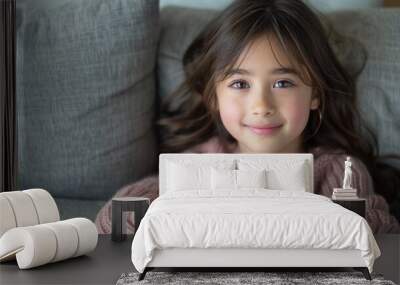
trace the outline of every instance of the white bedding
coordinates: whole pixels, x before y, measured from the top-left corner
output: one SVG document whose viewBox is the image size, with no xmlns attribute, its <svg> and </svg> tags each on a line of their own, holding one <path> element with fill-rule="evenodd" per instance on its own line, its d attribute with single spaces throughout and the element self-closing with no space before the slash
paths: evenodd
<svg viewBox="0 0 400 285">
<path fill-rule="evenodd" d="M 141 273 L 152 258 L 155 249 L 176 248 L 277 248 L 358 249 L 371 273 L 374 261 L 381 254 L 371 230 L 366 220 L 354 213 L 334 203 L 327 197 L 306 192 L 296 191 L 246 189 L 232 192 L 221 192 L 219 197 L 205 195 L 199 196 L 197 191 L 187 191 L 179 193 L 173 192 L 164 194 L 152 202 L 135 235 L 132 245 L 132 261 L 136 269 Z"/>
</svg>

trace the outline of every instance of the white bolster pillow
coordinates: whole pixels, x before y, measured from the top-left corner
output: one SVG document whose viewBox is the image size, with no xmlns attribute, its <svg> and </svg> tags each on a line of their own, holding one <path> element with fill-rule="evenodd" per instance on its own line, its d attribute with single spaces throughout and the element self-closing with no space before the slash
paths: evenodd
<svg viewBox="0 0 400 285">
<path fill-rule="evenodd" d="M 39 224 L 54 222 L 60 220 L 60 216 L 59 213 L 58 208 L 55 201 L 48 191 L 39 188 L 37 189 L 32 189 L 24 190 L 21 192 L 28 194 L 32 200 L 35 207 L 36 212 L 38 216 Z"/>
<path fill-rule="evenodd" d="M 50 223 L 43 225 L 44 228 L 48 227 L 54 236 L 57 242 L 57 247 L 53 258 L 50 262 L 56 262 L 62 260 L 67 259 L 74 256 L 76 251 L 77 251 L 79 240 L 78 232 L 74 229 L 70 227 L 72 226 L 61 221 L 60 222 Z"/>
<path fill-rule="evenodd" d="M 59 221 L 60 219 L 59 212 L 56 204 L 50 193 L 42 189 L 28 189 L 30 190 L 4 192 L 0 193 L 0 238 L 8 230 L 17 227 L 31 226 L 44 223 Z"/>
<path fill-rule="evenodd" d="M 20 269 L 27 269 L 50 263 L 85 254 L 95 249 L 98 241 L 98 233 L 96 227 L 93 222 L 85 218 L 76 218 L 67 220 L 25 227 L 19 227 L 8 230 L 0 239 L 0 262 L 15 259 L 15 256 Z"/>
<path fill-rule="evenodd" d="M 61 221 L 74 227 L 78 234 L 78 246 L 75 253 L 72 257 L 76 257 L 82 255 L 95 249 L 98 241 L 98 232 L 96 227 L 94 223 L 89 220 L 85 218 L 72 218 L 72 219 Z"/>
<path fill-rule="evenodd" d="M 36 212 L 35 207 L 32 200 L 29 195 L 20 191 L 13 191 L 9 192 L 2 192 L 1 195 L 9 201 L 17 227 L 24 226 L 29 226 L 38 224 L 38 216 Z"/>
<path fill-rule="evenodd" d="M 12 208 L 10 202 L 4 197 L 0 195 L 0 237 L 8 230 L 17 227 L 16 222 Z"/>
</svg>

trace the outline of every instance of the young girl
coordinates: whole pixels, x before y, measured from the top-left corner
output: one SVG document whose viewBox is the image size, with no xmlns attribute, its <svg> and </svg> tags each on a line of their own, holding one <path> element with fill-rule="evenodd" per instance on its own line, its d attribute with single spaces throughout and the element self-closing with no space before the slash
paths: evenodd
<svg viewBox="0 0 400 285">
<path fill-rule="evenodd" d="M 186 78 L 176 92 L 172 94 L 166 104 L 163 117 L 159 122 L 162 132 L 162 152 L 227 152 L 250 153 L 312 153 L 314 157 L 314 193 L 331 197 L 333 188 L 342 186 L 345 157 L 352 156 L 352 186 L 357 189 L 360 197 L 368 199 L 366 218 L 374 232 L 400 232 L 400 225 L 396 218 L 389 213 L 389 207 L 384 197 L 375 192 L 382 193 L 387 198 L 394 193 L 386 186 L 375 187 L 370 172 L 378 182 L 380 168 L 375 156 L 373 144 L 360 135 L 361 119 L 355 104 L 355 81 L 339 63 L 329 44 L 323 27 L 316 15 L 301 1 L 286 0 L 240 0 L 234 2 L 212 21 L 194 41 L 185 53 L 183 61 Z M 158 176 L 154 175 L 123 188 L 114 196 L 145 196 L 153 200 L 158 196 Z M 99 212 L 96 223 L 100 233 L 110 233 L 111 201 Z M 396 170 L 390 169 L 397 176 Z"/>
</svg>

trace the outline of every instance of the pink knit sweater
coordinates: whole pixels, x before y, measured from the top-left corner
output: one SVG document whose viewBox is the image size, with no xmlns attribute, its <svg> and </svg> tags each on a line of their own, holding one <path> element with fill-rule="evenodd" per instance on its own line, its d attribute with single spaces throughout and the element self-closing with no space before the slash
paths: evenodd
<svg viewBox="0 0 400 285">
<path fill-rule="evenodd" d="M 374 233 L 400 233 L 400 225 L 394 216 L 390 215 L 388 205 L 382 196 L 374 194 L 372 179 L 365 165 L 358 159 L 352 158 L 352 166 L 353 176 L 352 183 L 354 188 L 358 189 L 358 196 L 367 199 L 366 210 L 366 218 L 371 228 Z M 314 187 L 315 193 L 331 197 L 333 189 L 341 186 L 344 172 L 344 162 L 346 159 L 346 155 L 332 154 L 325 153 L 321 148 L 317 148 L 312 151 L 314 158 Z M 114 197 L 135 196 L 147 197 L 152 201 L 158 197 L 158 175 L 154 174 L 124 187 L 117 192 Z M 111 199 L 105 205 L 99 212 L 95 222 L 98 229 L 99 233 L 111 233 Z M 229 150 L 223 149 L 217 138 L 213 138 L 205 143 L 196 146 L 184 152 L 205 153 L 215 153 L 232 152 L 233 149 Z M 133 233 L 134 225 L 132 219 L 128 219 L 128 231 Z"/>
</svg>

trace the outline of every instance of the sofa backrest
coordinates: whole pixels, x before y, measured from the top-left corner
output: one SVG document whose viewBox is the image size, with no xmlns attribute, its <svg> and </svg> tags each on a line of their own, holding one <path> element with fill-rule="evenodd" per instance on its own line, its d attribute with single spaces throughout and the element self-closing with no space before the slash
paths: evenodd
<svg viewBox="0 0 400 285">
<path fill-rule="evenodd" d="M 121 187 L 156 171 L 157 165 L 157 144 L 154 123 L 156 53 L 159 27 L 159 8 L 157 0 L 136 1 L 114 0 L 64 0 L 60 1 L 46 0 L 18 0 L 17 14 L 18 27 L 17 36 L 17 90 L 19 189 L 44 188 L 57 198 L 108 200 Z"/>
<path fill-rule="evenodd" d="M 313 154 L 232 154 L 218 153 L 202 154 L 182 153 L 178 154 L 168 153 L 164 153 L 159 155 L 159 194 L 161 195 L 170 191 L 175 191 L 178 189 L 171 189 L 171 179 L 176 179 L 177 175 L 172 175 L 170 171 L 172 164 L 178 164 L 187 168 L 198 167 L 222 169 L 231 169 L 251 171 L 263 170 L 267 170 L 267 188 L 274 190 L 301 190 L 313 193 Z M 201 179 L 211 180 L 211 171 L 204 174 Z M 193 181 L 191 187 L 200 187 L 196 181 Z M 210 185 L 210 181 L 199 181 L 204 185 Z M 187 179 L 184 172 L 178 179 Z"/>
</svg>

